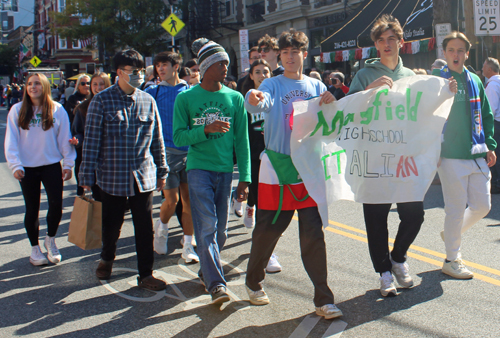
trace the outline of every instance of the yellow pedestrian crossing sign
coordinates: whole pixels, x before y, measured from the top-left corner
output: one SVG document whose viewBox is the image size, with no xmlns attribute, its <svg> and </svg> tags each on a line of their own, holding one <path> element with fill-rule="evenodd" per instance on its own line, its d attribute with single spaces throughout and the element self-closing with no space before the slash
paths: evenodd
<svg viewBox="0 0 500 338">
<path fill-rule="evenodd" d="M 38 67 L 38 66 L 42 61 L 36 56 L 35 56 L 29 61 L 34 67 Z"/>
<path fill-rule="evenodd" d="M 185 23 L 181 20 L 174 14 L 172 12 L 161 25 L 171 36 L 175 37 L 178 33 L 185 25 Z"/>
</svg>

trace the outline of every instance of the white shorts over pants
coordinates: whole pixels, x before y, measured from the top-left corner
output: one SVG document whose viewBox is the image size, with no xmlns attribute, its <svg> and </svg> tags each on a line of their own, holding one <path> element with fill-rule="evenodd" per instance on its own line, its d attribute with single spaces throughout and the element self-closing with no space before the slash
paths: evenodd
<svg viewBox="0 0 500 338">
<path fill-rule="evenodd" d="M 491 208 L 491 201 L 490 188 L 491 176 L 489 168 L 484 158 L 479 158 L 470 160 L 442 158 L 440 167 L 438 169 L 439 177 L 441 181 L 445 207 L 444 239 L 446 250 L 447 260 L 452 261 L 460 257 L 461 235 L 473 225 L 487 215 Z"/>
</svg>

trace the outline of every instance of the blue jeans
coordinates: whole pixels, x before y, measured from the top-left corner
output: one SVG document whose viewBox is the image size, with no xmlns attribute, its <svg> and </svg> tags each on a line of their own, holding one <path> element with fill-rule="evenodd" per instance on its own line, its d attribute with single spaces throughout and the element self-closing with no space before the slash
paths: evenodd
<svg viewBox="0 0 500 338">
<path fill-rule="evenodd" d="M 232 173 L 226 173 L 202 170 L 198 169 L 192 169 L 188 171 L 188 185 L 191 204 L 192 216 L 194 230 L 197 242 L 197 252 L 200 259 L 201 272 L 207 291 L 211 292 L 218 286 L 226 286 L 223 269 L 220 259 L 220 252 L 224 246 L 227 236 L 227 224 L 231 191 L 232 177 Z"/>
</svg>

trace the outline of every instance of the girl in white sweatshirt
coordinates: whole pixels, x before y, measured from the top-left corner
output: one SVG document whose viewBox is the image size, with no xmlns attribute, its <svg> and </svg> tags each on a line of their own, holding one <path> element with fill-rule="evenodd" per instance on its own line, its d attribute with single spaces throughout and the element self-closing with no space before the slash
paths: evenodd
<svg viewBox="0 0 500 338">
<path fill-rule="evenodd" d="M 42 253 L 38 242 L 39 230 L 40 183 L 43 183 L 48 198 L 47 227 L 47 234 L 44 243 L 50 261 L 55 264 L 61 261 L 61 256 L 54 240 L 62 215 L 62 204 L 63 182 L 71 178 L 76 154 L 74 146 L 69 143 L 71 136 L 68 116 L 61 104 L 52 101 L 50 84 L 46 76 L 40 73 L 33 73 L 27 78 L 23 101 L 14 105 L 9 112 L 4 146 L 7 162 L 15 178 L 19 181 L 26 205 L 25 226 L 32 248 L 30 262 L 34 265 L 44 265 L 48 264 L 47 258 Z M 59 161 L 63 160 L 62 169 Z"/>
</svg>

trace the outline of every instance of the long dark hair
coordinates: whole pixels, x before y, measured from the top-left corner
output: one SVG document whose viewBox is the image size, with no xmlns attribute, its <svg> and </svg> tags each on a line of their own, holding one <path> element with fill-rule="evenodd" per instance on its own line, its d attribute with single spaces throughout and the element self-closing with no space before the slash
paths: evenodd
<svg viewBox="0 0 500 338">
<path fill-rule="evenodd" d="M 23 99 L 19 114 L 18 124 L 22 129 L 29 130 L 29 124 L 30 124 L 34 114 L 33 107 L 33 103 L 28 93 L 28 84 L 30 79 L 34 76 L 38 76 L 42 86 L 41 108 L 42 114 L 41 118 L 42 120 L 42 129 L 45 131 L 49 130 L 53 125 L 53 116 L 55 104 L 51 96 L 51 88 L 50 83 L 45 75 L 41 73 L 32 73 L 28 76 L 24 90 Z"/>
<path fill-rule="evenodd" d="M 92 82 L 94 78 L 101 77 L 103 80 L 105 85 L 105 89 L 111 86 L 110 78 L 109 77 L 106 73 L 102 72 L 97 72 L 91 77 L 90 84 L 90 93 L 86 100 L 83 101 L 83 102 L 76 106 L 73 113 L 76 115 L 76 111 L 78 110 L 80 111 L 82 115 L 84 120 L 85 120 L 90 102 L 94 96 L 92 89 Z"/>
<path fill-rule="evenodd" d="M 251 79 L 250 74 L 252 74 L 255 67 L 262 64 L 263 65 L 269 69 L 272 78 L 272 72 L 271 67 L 268 63 L 268 62 L 263 59 L 260 59 L 253 62 L 249 70 L 249 73 L 245 79 L 242 84 L 241 95 L 245 96 L 247 92 L 251 89 L 256 89 L 255 86 L 254 80 Z"/>
</svg>

